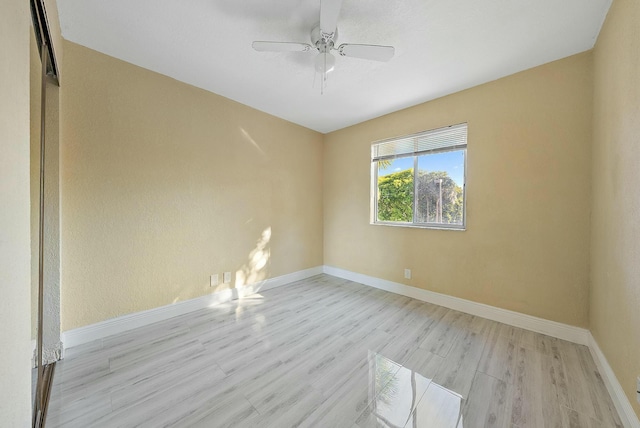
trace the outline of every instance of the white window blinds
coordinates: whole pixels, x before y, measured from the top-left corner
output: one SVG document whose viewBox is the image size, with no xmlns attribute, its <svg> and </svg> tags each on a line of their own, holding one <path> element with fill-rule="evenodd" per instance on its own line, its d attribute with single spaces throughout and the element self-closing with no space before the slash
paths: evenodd
<svg viewBox="0 0 640 428">
<path fill-rule="evenodd" d="M 409 136 L 377 142 L 372 145 L 372 161 L 377 161 L 415 155 L 454 150 L 465 149 L 467 145 L 467 124 L 463 123 L 433 130 L 423 132 Z"/>
</svg>

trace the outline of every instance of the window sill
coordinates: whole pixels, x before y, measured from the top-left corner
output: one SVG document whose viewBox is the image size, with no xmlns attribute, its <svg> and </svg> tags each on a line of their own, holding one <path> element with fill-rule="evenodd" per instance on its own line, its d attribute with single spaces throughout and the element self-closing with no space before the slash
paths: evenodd
<svg viewBox="0 0 640 428">
<path fill-rule="evenodd" d="M 404 228 L 429 229 L 436 230 L 459 231 L 466 231 L 466 226 L 456 226 L 446 225 L 440 226 L 433 224 L 417 224 L 401 223 L 379 222 L 370 222 L 370 225 L 379 226 L 401 227 Z"/>
</svg>

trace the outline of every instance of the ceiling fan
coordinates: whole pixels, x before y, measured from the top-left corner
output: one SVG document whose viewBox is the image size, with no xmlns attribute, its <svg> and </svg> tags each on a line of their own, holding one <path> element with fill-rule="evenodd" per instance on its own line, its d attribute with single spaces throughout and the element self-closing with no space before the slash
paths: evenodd
<svg viewBox="0 0 640 428">
<path fill-rule="evenodd" d="M 330 51 L 337 51 L 340 56 L 379 61 L 389 61 L 395 53 L 394 47 L 390 46 L 363 44 L 342 44 L 336 47 L 338 33 L 337 22 L 343 0 L 321 0 L 320 15 L 320 22 L 311 31 L 311 40 L 312 44 L 291 42 L 255 41 L 251 44 L 255 51 L 282 52 L 317 52 L 314 69 L 322 75 L 321 92 L 322 94 L 326 83 L 327 74 L 335 68 L 335 58 Z"/>
</svg>

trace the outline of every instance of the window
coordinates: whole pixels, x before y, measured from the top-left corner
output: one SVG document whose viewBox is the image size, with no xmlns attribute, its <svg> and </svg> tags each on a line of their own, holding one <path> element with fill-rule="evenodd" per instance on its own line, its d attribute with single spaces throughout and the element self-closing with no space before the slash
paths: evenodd
<svg viewBox="0 0 640 428">
<path fill-rule="evenodd" d="M 371 169 L 372 173 L 372 223 L 379 224 L 464 229 L 465 225 L 465 183 L 466 167 L 467 123 L 423 132 L 414 135 L 377 142 L 372 145 Z"/>
</svg>

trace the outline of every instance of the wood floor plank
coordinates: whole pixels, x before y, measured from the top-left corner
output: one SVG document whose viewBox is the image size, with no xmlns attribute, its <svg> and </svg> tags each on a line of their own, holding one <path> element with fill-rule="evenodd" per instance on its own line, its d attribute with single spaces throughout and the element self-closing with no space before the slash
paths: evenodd
<svg viewBox="0 0 640 428">
<path fill-rule="evenodd" d="M 463 428 L 463 424 L 460 424 L 462 408 L 464 404 L 464 399 L 458 395 L 432 382 L 416 407 L 410 418 L 404 426 L 408 428 L 415 427 Z"/>
<path fill-rule="evenodd" d="M 260 412 L 263 426 L 276 428 L 299 426 L 304 420 L 308 418 L 315 408 L 316 408 L 324 401 L 324 397 L 310 385 L 301 385 L 295 384 L 290 388 L 283 390 L 276 404 L 268 408 L 268 410 Z"/>
<path fill-rule="evenodd" d="M 562 423 L 556 389 L 553 380 L 553 365 L 550 357 L 527 347 L 521 346 L 518 351 L 516 375 L 514 382 L 514 394 L 511 415 L 513 424 L 521 428 L 535 427 L 546 428 L 562 428 Z"/>
<path fill-rule="evenodd" d="M 74 427 L 82 428 L 90 426 L 99 426 L 95 423 L 102 417 L 111 414 L 112 410 L 109 394 L 106 392 L 95 394 L 89 394 L 74 400 L 68 400 L 59 394 L 55 404 L 51 403 L 49 409 L 46 422 L 46 426 L 54 426 L 76 428 Z M 52 391 L 53 395 L 57 392 Z"/>
<path fill-rule="evenodd" d="M 233 428 L 238 427 L 251 428 L 263 425 L 261 416 L 244 398 L 231 395 L 219 400 L 212 400 L 211 403 L 205 403 L 201 406 L 200 411 L 195 411 L 190 415 L 182 419 L 175 422 L 172 426 L 177 428 L 186 426 L 194 428 Z"/>
<path fill-rule="evenodd" d="M 143 399 L 133 401 L 119 409 L 115 409 L 110 413 L 96 420 L 93 426 L 100 427 L 116 426 L 121 427 L 134 427 L 141 426 L 165 411 L 170 410 L 170 417 L 163 418 L 163 425 L 169 425 L 177 422 L 191 414 L 190 407 L 193 403 L 206 397 L 219 395 L 221 397 L 235 392 L 233 385 L 228 385 L 222 381 L 224 375 L 218 367 L 212 367 L 184 377 L 178 382 L 172 385 L 168 394 L 166 390 L 155 391 Z"/>
<path fill-rule="evenodd" d="M 389 334 L 373 330 L 368 337 L 361 342 L 353 344 L 344 350 L 340 356 L 332 361 L 323 368 L 310 375 L 308 379 L 316 389 L 320 391 L 324 396 L 329 396 L 334 388 L 342 382 L 354 376 L 354 368 L 359 369 L 365 368 L 372 355 L 379 354 L 379 350 L 389 341 Z"/>
<path fill-rule="evenodd" d="M 442 357 L 419 348 L 414 351 L 410 356 L 406 358 L 402 364 L 404 367 L 419 374 L 428 379 L 432 380 L 440 370 L 444 361 Z"/>
<path fill-rule="evenodd" d="M 163 356 L 161 364 L 156 364 L 153 370 L 136 370 L 133 377 L 122 381 L 110 388 L 112 408 L 117 409 L 124 407 L 135 401 L 143 401 L 155 393 L 167 390 L 187 376 L 194 375 L 211 367 L 215 366 L 210 356 L 204 352 L 202 346 L 195 345 L 186 347 L 182 351 Z"/>
<path fill-rule="evenodd" d="M 109 366 L 112 371 L 118 370 L 128 366 L 141 363 L 148 360 L 153 359 L 165 353 L 193 344 L 194 340 L 187 335 L 188 329 L 177 331 L 172 335 L 163 337 L 159 339 L 145 343 L 142 345 L 134 345 L 122 350 L 109 358 Z M 201 343 L 197 341 L 201 348 Z"/>
<path fill-rule="evenodd" d="M 260 418 L 254 407 L 240 394 L 209 394 L 205 392 L 201 395 L 175 404 L 171 407 L 162 410 L 142 422 L 139 426 L 148 428 L 196 426 L 221 427 L 248 427 L 255 426 Z"/>
<path fill-rule="evenodd" d="M 513 385 L 477 371 L 468 397 L 465 401 L 462 411 L 462 419 L 464 428 L 508 428 L 511 426 L 512 394 Z"/>
<path fill-rule="evenodd" d="M 446 314 L 443 316 L 426 337 L 420 347 L 428 351 L 436 354 L 442 357 L 446 357 L 456 339 L 462 332 L 466 331 L 470 323 L 473 319 L 473 316 L 456 311 L 451 310 L 447 310 Z"/>
<path fill-rule="evenodd" d="M 482 356 L 479 363 L 478 370 L 484 373 L 511 384 L 515 375 L 517 359 L 518 342 L 517 338 L 512 338 L 507 335 L 501 335 L 502 325 L 497 324 L 490 330 Z"/>
<path fill-rule="evenodd" d="M 567 386 L 565 394 L 560 396 L 562 404 L 572 410 L 600 421 L 603 426 L 612 427 L 623 427 L 612 402 L 588 349 L 584 346 L 561 342 L 560 347 L 564 370 L 566 370 Z"/>
<path fill-rule="evenodd" d="M 585 415 L 579 413 L 574 410 L 569 409 L 564 406 L 561 406 L 563 428 L 603 428 L 604 426 L 602 422 Z"/>
<path fill-rule="evenodd" d="M 469 329 L 459 335 L 455 341 L 451 349 L 440 368 L 434 379 L 437 384 L 460 395 L 464 398 L 467 398 L 485 346 L 486 336 L 483 332 L 478 333 Z"/>
</svg>

